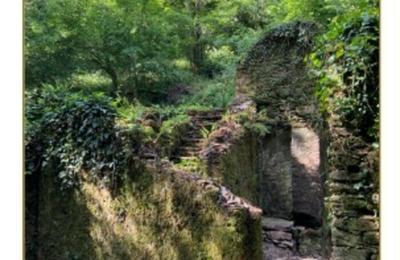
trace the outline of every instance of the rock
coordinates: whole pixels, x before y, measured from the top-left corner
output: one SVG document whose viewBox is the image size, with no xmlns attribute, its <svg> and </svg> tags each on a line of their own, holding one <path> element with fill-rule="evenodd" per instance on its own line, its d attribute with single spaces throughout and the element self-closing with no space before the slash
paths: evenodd
<svg viewBox="0 0 400 260">
<path fill-rule="evenodd" d="M 238 95 L 232 102 L 229 108 L 229 112 L 232 113 L 237 113 L 242 112 L 248 110 L 253 110 L 253 112 L 256 108 L 256 106 L 255 102 L 246 96 L 242 95 Z"/>
<path fill-rule="evenodd" d="M 379 245 L 379 234 L 378 232 L 368 231 L 369 232 L 365 232 L 362 238 L 364 243 L 368 245 Z"/>
<path fill-rule="evenodd" d="M 293 249 L 294 245 L 294 241 L 283 241 L 278 244 L 276 244 L 280 247 Z"/>
<path fill-rule="evenodd" d="M 337 195 L 344 194 L 355 194 L 359 193 L 361 188 L 364 190 L 367 190 L 363 186 L 362 182 L 356 182 L 351 184 L 335 182 L 332 182 L 328 184 L 328 186 L 330 193 L 335 194 L 339 194 Z"/>
<path fill-rule="evenodd" d="M 286 219 L 275 218 L 263 217 L 262 220 L 262 228 L 266 230 L 274 230 L 289 231 L 292 229 L 293 225 L 293 221 L 285 220 Z"/>
<path fill-rule="evenodd" d="M 333 247 L 332 249 L 331 260 L 363 260 L 368 259 L 368 250 L 366 249 L 361 249 L 345 247 Z"/>
<path fill-rule="evenodd" d="M 321 254 L 322 250 L 322 234 L 321 230 L 309 229 L 305 229 L 303 230 L 298 232 L 297 236 L 296 234 L 298 245 L 298 249 L 300 256 L 308 257 L 313 256 L 317 256 Z"/>
<path fill-rule="evenodd" d="M 344 181 L 357 182 L 362 180 L 366 177 L 365 173 L 362 172 L 350 173 L 346 171 L 341 171 L 337 170 L 329 173 L 329 178 L 333 180 L 334 181 Z"/>
<path fill-rule="evenodd" d="M 287 259 L 291 259 L 292 256 L 293 258 L 293 252 L 291 249 L 279 247 L 275 245 L 272 243 L 264 243 L 263 248 L 263 260 L 268 260 Z"/>
<path fill-rule="evenodd" d="M 292 240 L 292 234 L 287 232 L 281 231 L 267 231 L 266 234 L 267 238 L 275 242 L 277 242 L 283 240 Z"/>
<path fill-rule="evenodd" d="M 357 211 L 363 211 L 371 209 L 371 206 L 363 195 L 351 195 L 345 194 L 347 195 L 332 195 L 329 199 L 329 201 L 332 207 L 339 210 L 342 209 L 344 210 L 349 209 Z"/>
<path fill-rule="evenodd" d="M 355 234 L 359 234 L 363 232 L 370 231 L 378 231 L 379 227 L 379 221 L 375 218 L 377 217 L 365 215 L 367 216 L 362 216 L 358 218 L 346 218 L 334 219 L 332 223 L 334 226 L 342 230 L 347 230 Z"/>
<path fill-rule="evenodd" d="M 353 233 L 343 231 L 338 229 L 335 227 L 333 227 L 331 231 L 332 241 L 333 245 L 337 246 L 341 246 L 354 247 L 358 246 L 362 244 L 361 237 L 357 235 L 351 234 Z"/>
</svg>

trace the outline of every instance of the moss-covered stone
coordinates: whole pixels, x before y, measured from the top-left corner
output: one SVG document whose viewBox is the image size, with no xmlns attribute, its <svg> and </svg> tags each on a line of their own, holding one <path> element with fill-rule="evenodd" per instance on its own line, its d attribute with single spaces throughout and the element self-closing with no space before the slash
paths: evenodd
<svg viewBox="0 0 400 260">
<path fill-rule="evenodd" d="M 242 137 L 231 146 L 228 152 L 221 157 L 220 162 L 216 167 L 210 167 L 210 175 L 221 180 L 221 182 L 228 187 L 235 193 L 258 205 L 260 202 L 260 195 L 258 187 L 259 179 L 256 166 L 257 154 L 257 141 L 255 137 L 249 134 Z"/>
<path fill-rule="evenodd" d="M 219 180 L 236 194 L 261 207 L 266 215 L 274 217 L 280 217 L 290 219 L 292 216 L 292 167 L 290 159 L 290 127 L 273 128 L 271 133 L 264 137 L 261 137 L 252 133 L 248 130 L 230 140 L 229 147 L 226 152 L 218 154 L 212 158 L 213 162 L 209 164 L 208 171 L 208 175 Z"/>
<path fill-rule="evenodd" d="M 116 191 L 112 192 L 86 180 L 83 175 L 81 185 L 73 190 L 61 192 L 56 176 L 44 173 L 41 177 L 38 222 L 38 245 L 36 249 L 40 259 L 249 259 L 260 259 L 260 243 L 257 232 L 261 229 L 259 219 L 250 216 L 244 208 L 231 213 L 221 208 L 215 195 L 215 190 L 204 190 L 194 183 L 182 180 L 167 172 L 140 169 L 131 172 Z"/>
</svg>

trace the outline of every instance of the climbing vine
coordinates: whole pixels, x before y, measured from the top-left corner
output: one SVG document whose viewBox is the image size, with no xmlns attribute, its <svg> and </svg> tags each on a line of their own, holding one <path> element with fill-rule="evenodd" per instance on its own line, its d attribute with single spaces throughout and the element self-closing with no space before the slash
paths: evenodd
<svg viewBox="0 0 400 260">
<path fill-rule="evenodd" d="M 326 31 L 317 39 L 314 51 L 308 58 L 318 83 L 316 93 L 320 101 L 323 112 L 328 113 L 334 113 L 340 116 L 346 127 L 370 141 L 376 140 L 378 135 L 379 115 L 379 27 L 378 9 L 375 4 L 362 11 L 352 12 L 333 18 Z"/>
</svg>

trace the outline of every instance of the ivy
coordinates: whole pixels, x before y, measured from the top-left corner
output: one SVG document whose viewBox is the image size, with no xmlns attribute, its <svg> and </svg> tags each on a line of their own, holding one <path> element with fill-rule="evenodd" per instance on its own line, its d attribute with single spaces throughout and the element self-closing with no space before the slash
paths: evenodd
<svg viewBox="0 0 400 260">
<path fill-rule="evenodd" d="M 116 113 L 106 101 L 96 100 L 80 100 L 66 103 L 56 110 L 43 112 L 42 116 L 36 120 L 35 124 L 28 128 L 26 148 L 27 159 L 26 164 L 26 174 L 34 174 L 40 172 L 57 173 L 63 188 L 71 188 L 79 183 L 79 175 L 82 171 L 86 171 L 91 179 L 106 185 L 114 184 L 118 173 L 123 171 L 125 152 L 122 147 L 123 138 L 115 124 Z M 28 105 L 27 114 L 28 119 L 40 115 L 40 102 L 33 102 Z M 44 100 L 42 95 L 38 100 Z"/>
<path fill-rule="evenodd" d="M 341 120 L 348 129 L 370 141 L 377 140 L 379 120 L 379 52 L 378 46 L 379 40 L 379 35 L 377 7 L 371 4 L 366 10 L 347 13 L 333 18 L 325 33 L 318 38 L 314 51 L 309 57 L 309 61 L 318 84 L 316 93 L 320 101 L 323 112 L 328 113 L 334 113 L 340 116 Z"/>
</svg>

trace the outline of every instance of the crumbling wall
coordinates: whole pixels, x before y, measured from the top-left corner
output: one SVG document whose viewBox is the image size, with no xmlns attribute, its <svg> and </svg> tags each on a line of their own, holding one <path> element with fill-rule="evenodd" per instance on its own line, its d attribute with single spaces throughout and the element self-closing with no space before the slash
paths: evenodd
<svg viewBox="0 0 400 260">
<path fill-rule="evenodd" d="M 246 97 L 255 101 L 258 111 L 265 110 L 272 124 L 280 127 L 273 128 L 267 140 L 262 143 L 259 156 L 263 174 L 266 174 L 264 179 L 260 179 L 262 188 L 267 199 L 263 208 L 269 216 L 289 218 L 295 217 L 295 223 L 311 227 L 318 227 L 322 225 L 323 203 L 323 191 L 320 152 L 321 147 L 320 138 L 323 120 L 319 112 L 317 100 L 314 95 L 314 86 L 304 61 L 305 57 L 312 47 L 312 39 L 316 31 L 315 25 L 308 23 L 296 22 L 277 27 L 268 32 L 250 51 L 245 59 L 240 63 L 237 74 L 236 88 L 237 96 L 242 99 Z M 290 204 L 291 206 L 281 206 L 287 209 L 285 214 L 275 210 L 276 200 L 284 205 Z M 276 183 L 274 179 L 279 179 L 286 175 L 291 187 L 281 187 L 284 182 Z M 264 156 L 263 151 L 272 152 L 269 156 Z M 290 192 L 290 196 L 283 193 Z"/>
<path fill-rule="evenodd" d="M 85 178 L 83 172 L 79 186 L 68 190 L 62 190 L 56 174 L 51 172 L 41 173 L 38 193 L 39 205 L 36 230 L 37 234 L 35 241 L 27 241 L 29 245 L 36 245 L 29 252 L 26 259 L 224 259 L 261 259 L 260 210 L 235 196 L 227 189 L 187 173 L 177 172 L 167 165 L 153 167 L 136 167 L 142 163 L 136 162 L 117 189 L 112 191 Z"/>
<path fill-rule="evenodd" d="M 377 191 L 378 161 L 378 151 L 360 138 L 351 133 L 341 126 L 340 121 L 332 120 L 329 123 L 331 136 L 330 140 L 328 157 L 329 161 L 328 167 L 327 184 L 328 193 L 326 198 L 327 218 L 327 225 L 329 225 L 331 233 L 331 242 L 332 246 L 331 258 L 335 260 L 344 259 L 356 260 L 367 259 L 378 259 L 379 233 L 378 203 L 379 199 Z"/>
<path fill-rule="evenodd" d="M 257 140 L 255 136 L 247 133 L 237 139 L 232 143 L 227 152 L 218 158 L 218 162 L 209 165 L 208 170 L 208 175 L 218 180 L 229 188 L 235 193 L 247 199 L 256 205 L 260 205 L 261 198 L 259 185 L 260 177 L 257 173 Z"/>
<path fill-rule="evenodd" d="M 291 228 L 273 230 L 273 236 L 270 230 L 265 230 L 264 251 L 264 259 L 273 259 L 299 256 L 320 258 L 327 257 L 329 243 L 325 242 L 329 233 L 325 229 L 324 193 L 325 157 L 324 149 L 326 149 L 323 118 L 319 112 L 318 102 L 314 94 L 314 83 L 310 78 L 304 59 L 312 47 L 312 39 L 316 32 L 316 26 L 309 23 L 296 22 L 277 27 L 268 32 L 250 51 L 245 59 L 240 63 L 237 73 L 236 86 L 237 100 L 251 99 L 256 103 L 257 111 L 266 111 L 270 124 L 275 126 L 264 140 L 259 140 L 259 147 L 257 155 L 259 183 L 257 187 L 260 191 L 260 204 L 268 221 L 275 218 L 284 219 L 279 221 L 293 221 Z"/>
<path fill-rule="evenodd" d="M 237 97 L 241 99 L 250 99 L 256 102 L 257 110 L 265 109 L 272 122 L 290 124 L 292 139 L 291 156 L 286 157 L 292 164 L 292 192 L 294 226 L 305 226 L 306 230 L 294 231 L 299 255 L 319 255 L 331 259 L 349 259 L 360 260 L 377 258 L 379 241 L 378 182 L 378 150 L 360 137 L 346 129 L 344 122 L 332 111 L 326 119 L 319 113 L 318 102 L 314 94 L 314 84 L 310 77 L 304 59 L 312 47 L 312 38 L 316 31 L 314 25 L 298 22 L 276 27 L 256 44 L 239 66 L 237 74 Z M 283 144 L 280 149 L 288 149 Z M 270 205 L 263 205 L 264 210 Z M 272 145 L 265 143 L 266 147 Z M 268 186 L 267 181 L 263 186 Z M 277 196 L 273 199 L 281 199 Z M 331 101 L 335 102 L 334 96 Z"/>
<path fill-rule="evenodd" d="M 233 123 L 222 123 L 218 129 L 211 134 L 211 140 L 202 153 L 207 165 L 207 175 L 218 180 L 229 188 L 236 194 L 250 201 L 261 208 L 265 216 L 277 217 L 291 219 L 293 206 L 292 199 L 292 163 L 290 159 L 291 153 L 290 149 L 291 135 L 291 130 L 289 125 L 269 125 L 271 133 L 264 136 L 260 136 L 243 127 Z M 229 129 L 225 124 L 230 125 Z"/>
</svg>

